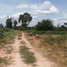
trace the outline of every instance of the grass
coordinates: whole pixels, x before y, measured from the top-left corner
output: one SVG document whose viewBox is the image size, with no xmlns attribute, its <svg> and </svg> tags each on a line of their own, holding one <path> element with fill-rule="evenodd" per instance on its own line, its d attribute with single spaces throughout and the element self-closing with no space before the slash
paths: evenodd
<svg viewBox="0 0 67 67">
<path fill-rule="evenodd" d="M 20 41 L 20 44 L 26 44 L 25 41 Z"/>
<path fill-rule="evenodd" d="M 18 40 L 22 40 L 21 39 L 19 36 Z"/>
<path fill-rule="evenodd" d="M 14 39 L 17 34 L 17 31 L 13 30 L 8 30 L 10 31 L 4 31 L 3 36 L 4 37 L 0 39 L 0 50 L 2 47 L 3 49 L 5 45 L 9 44 L 13 44 L 14 43 Z"/>
<path fill-rule="evenodd" d="M 17 31 L 17 35 L 18 37 L 22 37 L 22 31 Z"/>
<path fill-rule="evenodd" d="M 6 53 L 9 54 L 11 54 L 13 50 L 12 47 L 11 49 L 7 49 Z"/>
<path fill-rule="evenodd" d="M 67 67 L 67 34 L 61 35 L 63 34 L 56 34 L 58 35 L 54 34 L 56 35 L 52 34 L 44 34 L 38 36 L 38 37 L 35 35 L 31 36 L 27 35 L 30 33 L 26 33 L 25 35 L 29 42 L 32 43 L 33 48 L 34 47 L 39 51 L 43 53 L 43 57 L 45 57 L 49 59 L 59 65 L 56 67 Z M 47 32 L 48 32 L 48 31 L 47 30 Z"/>
<path fill-rule="evenodd" d="M 16 31 L 12 30 L 8 31 L 10 32 L 4 32 L 4 36 L 0 41 L 0 43 L 11 44 L 14 42 L 14 39 L 16 35 Z"/>
<path fill-rule="evenodd" d="M 10 55 L 9 57 L 5 56 L 6 57 L 1 58 L 3 57 L 0 57 L 0 67 L 6 67 L 12 63 L 11 59 L 12 61 L 12 57 Z"/>
<path fill-rule="evenodd" d="M 8 62 L 10 61 L 5 58 L 0 57 L 0 66 L 2 64 L 6 65 L 10 64 Z"/>
<path fill-rule="evenodd" d="M 34 34 L 52 34 L 56 35 L 59 34 L 57 35 L 63 34 L 67 34 L 67 31 L 59 31 L 61 32 L 57 31 L 44 31 L 32 30 L 27 30 L 26 32 L 30 33 L 31 32 Z"/>
<path fill-rule="evenodd" d="M 2 49 L 4 50 L 6 54 L 11 54 L 13 51 L 13 47 L 10 45 L 4 45 L 6 46 Z"/>
<path fill-rule="evenodd" d="M 22 58 L 24 58 L 24 60 L 23 61 L 27 64 L 31 64 L 31 65 L 35 63 L 36 61 L 36 57 L 35 59 L 34 53 L 29 51 L 29 48 L 28 48 L 24 46 L 20 46 L 20 53 Z"/>
</svg>

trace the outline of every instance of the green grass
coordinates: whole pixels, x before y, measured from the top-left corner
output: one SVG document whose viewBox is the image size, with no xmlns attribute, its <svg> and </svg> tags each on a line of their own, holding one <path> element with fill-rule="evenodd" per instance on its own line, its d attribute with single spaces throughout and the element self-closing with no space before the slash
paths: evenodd
<svg viewBox="0 0 67 67">
<path fill-rule="evenodd" d="M 67 31 L 44 31 L 32 30 L 27 30 L 26 32 L 30 33 L 31 32 L 34 34 L 52 34 L 56 35 L 59 34 L 57 35 L 63 34 L 67 34 Z"/>
<path fill-rule="evenodd" d="M 24 58 L 24 60 L 23 61 L 27 64 L 31 64 L 32 65 L 33 63 L 33 66 L 36 61 L 36 57 L 35 59 L 34 53 L 29 51 L 29 48 L 28 48 L 24 46 L 20 46 L 20 53 L 22 58 Z"/>
<path fill-rule="evenodd" d="M 67 35 L 63 35 L 55 37 L 55 38 L 50 35 L 51 36 L 43 38 L 47 41 L 45 42 L 47 42 L 51 44 L 57 43 L 58 44 L 65 43 L 65 42 L 67 39 Z"/>
<path fill-rule="evenodd" d="M 13 44 L 14 43 L 14 38 L 15 38 L 15 36 L 17 35 L 17 31 L 14 30 L 9 30 L 8 32 L 4 31 L 4 33 L 3 33 L 3 37 L 0 39 L 0 45 L 1 43 L 4 43 L 5 46 L 6 44 Z M 0 46 L 1 46 L 1 45 Z"/>
</svg>

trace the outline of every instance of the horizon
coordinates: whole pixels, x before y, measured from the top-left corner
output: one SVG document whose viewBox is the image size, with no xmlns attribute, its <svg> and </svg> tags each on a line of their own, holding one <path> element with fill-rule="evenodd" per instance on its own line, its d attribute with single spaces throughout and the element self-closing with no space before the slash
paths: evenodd
<svg viewBox="0 0 67 67">
<path fill-rule="evenodd" d="M 19 0 L 21 1 L 17 0 L 9 0 L 11 1 L 7 0 L 7 1 L 2 0 L 1 2 L 0 0 L 0 23 L 2 23 L 5 27 L 5 23 L 8 16 L 14 18 L 16 20 L 18 20 L 20 14 L 26 13 L 24 12 L 30 13 L 33 18 L 33 20 L 31 21 L 29 26 L 34 26 L 40 21 L 44 19 L 49 19 L 53 20 L 54 26 L 57 26 L 57 24 L 62 25 L 66 22 L 67 22 L 67 11 L 66 13 L 67 9 L 66 10 L 67 3 L 66 5 L 67 1 L 66 0 L 62 1 L 64 0 L 58 0 L 60 1 L 56 0 L 57 1 L 51 0 L 44 0 L 46 1 L 42 0 L 41 1 L 39 0 L 37 1 L 33 0 L 35 1 L 31 0 L 27 1 L 29 0 Z"/>
</svg>

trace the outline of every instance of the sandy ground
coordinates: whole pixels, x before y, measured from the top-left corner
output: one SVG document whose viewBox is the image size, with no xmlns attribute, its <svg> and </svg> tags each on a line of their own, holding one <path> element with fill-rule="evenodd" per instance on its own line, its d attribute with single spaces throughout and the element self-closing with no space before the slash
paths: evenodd
<svg viewBox="0 0 67 67">
<path fill-rule="evenodd" d="M 37 60 L 36 64 L 37 66 L 35 67 L 55 67 L 55 66 L 54 62 L 49 61 L 47 58 L 42 57 L 42 55 L 37 51 L 33 48 L 29 42 L 28 40 L 27 42 L 26 36 L 25 38 L 24 33 L 22 33 L 22 37 L 21 38 L 23 39 L 19 40 L 18 41 L 18 37 L 16 35 L 14 44 L 10 44 L 12 45 L 14 50 L 13 50 L 12 54 L 9 55 L 13 57 L 13 63 L 9 66 L 7 67 L 33 67 L 30 65 L 25 64 L 22 60 L 24 59 L 21 59 L 21 56 L 19 52 L 19 47 L 22 45 L 23 47 L 24 44 L 20 44 L 20 41 L 25 41 L 26 44 L 24 45 L 29 48 L 30 48 L 30 52 L 31 50 L 34 54 Z M 0 56 L 3 55 L 5 55 L 2 51 L 2 54 L 0 52 Z"/>
</svg>

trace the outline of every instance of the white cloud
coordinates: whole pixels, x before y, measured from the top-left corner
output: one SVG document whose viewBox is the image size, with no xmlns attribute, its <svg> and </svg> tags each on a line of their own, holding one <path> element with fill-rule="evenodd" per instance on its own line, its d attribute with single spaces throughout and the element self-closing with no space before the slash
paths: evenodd
<svg viewBox="0 0 67 67">
<path fill-rule="evenodd" d="M 48 1 L 45 1 L 45 2 L 39 5 L 35 5 L 35 3 L 32 7 L 32 8 L 34 11 L 32 12 L 36 13 L 40 13 L 49 14 L 55 14 L 59 13 L 59 10 Z"/>
<path fill-rule="evenodd" d="M 30 6 L 31 9 L 35 9 L 35 10 L 39 9 L 37 5 L 35 4 Z"/>
<path fill-rule="evenodd" d="M 56 18 L 52 20 L 55 22 L 57 22 L 59 20 Z"/>
<path fill-rule="evenodd" d="M 2 15 L 4 16 L 0 16 L 0 20 L 1 20 L 7 17 L 6 15 Z"/>
<path fill-rule="evenodd" d="M 33 19 L 32 21 L 34 22 L 37 21 Z"/>
<path fill-rule="evenodd" d="M 67 20 L 67 13 L 62 13 L 64 17 L 63 18 Z"/>
<path fill-rule="evenodd" d="M 46 1 L 38 7 L 40 7 L 40 9 L 45 10 L 43 9 L 48 10 L 49 10 L 49 8 L 53 5 L 48 1 Z"/>
<path fill-rule="evenodd" d="M 33 19 L 37 18 L 37 16 L 33 16 Z"/>
<path fill-rule="evenodd" d="M 20 14 L 24 14 L 22 12 L 20 13 L 14 14 L 8 17 L 11 18 L 18 19 Z"/>
<path fill-rule="evenodd" d="M 20 10 L 28 8 L 29 6 L 26 4 L 21 4 L 23 5 L 19 5 L 15 8 Z"/>
<path fill-rule="evenodd" d="M 21 9 L 30 8 L 28 9 L 33 11 L 32 12 L 37 14 L 38 13 L 51 14 L 55 14 L 59 13 L 59 10 L 53 5 L 48 1 L 43 2 L 45 3 L 39 4 L 35 4 L 31 5 L 25 4 L 26 5 L 21 4 L 23 5 L 19 5 L 15 8 L 17 9 Z"/>
<path fill-rule="evenodd" d="M 5 15 L 1 16 L 0 17 L 0 24 L 3 24 L 4 27 L 6 24 L 6 22 L 5 24 L 7 16 Z"/>
</svg>

